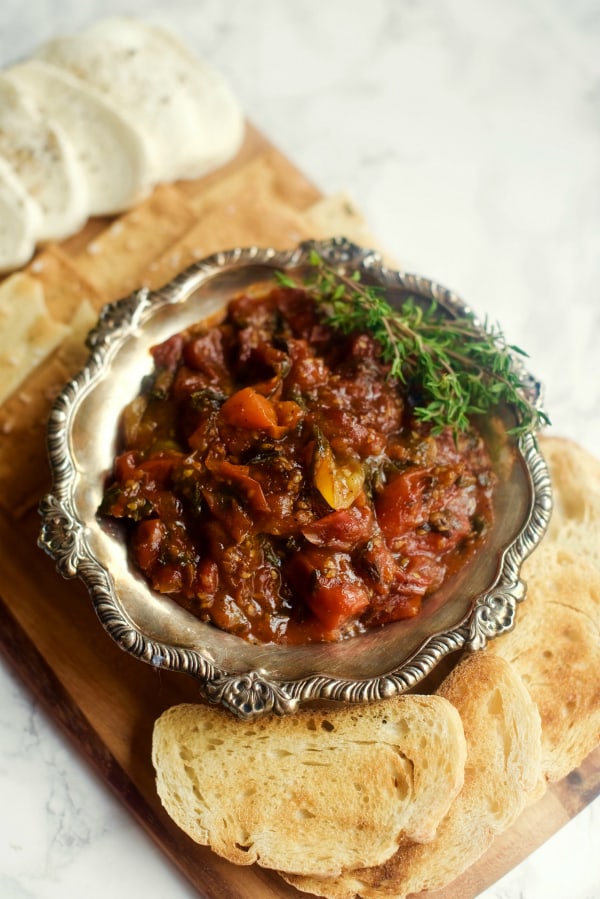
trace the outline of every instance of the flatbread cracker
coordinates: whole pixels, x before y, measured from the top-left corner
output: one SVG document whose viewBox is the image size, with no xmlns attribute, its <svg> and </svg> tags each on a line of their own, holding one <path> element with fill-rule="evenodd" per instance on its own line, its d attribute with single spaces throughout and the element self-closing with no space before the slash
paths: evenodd
<svg viewBox="0 0 600 899">
<path fill-rule="evenodd" d="M 324 197 L 305 211 L 305 221 L 307 230 L 311 231 L 316 238 L 323 238 L 339 236 L 345 237 L 360 246 L 371 249 L 376 249 L 378 244 L 374 236 L 370 231 L 364 218 L 351 198 L 345 191 L 333 195 Z"/>
<path fill-rule="evenodd" d="M 191 201 L 198 218 L 197 223 L 156 260 L 150 264 L 143 283 L 152 289 L 159 289 L 199 259 L 221 250 L 239 246 L 271 246 L 279 250 L 292 249 L 304 240 L 343 236 L 361 245 L 375 248 L 376 242 L 368 230 L 364 220 L 347 194 L 343 193 L 321 199 L 302 211 L 295 209 L 284 196 L 284 185 L 281 180 L 289 164 L 276 153 L 267 153 L 254 158 L 241 169 L 199 195 L 191 197 Z"/>
<path fill-rule="evenodd" d="M 23 381 L 29 372 L 43 361 L 58 345 L 68 331 L 67 327 L 53 320 L 48 311 L 45 301 L 43 288 L 39 281 L 24 273 L 17 273 L 4 281 L 0 286 L 0 404 L 4 403 Z"/>
<path fill-rule="evenodd" d="M 291 249 L 301 241 L 315 236 L 301 211 L 291 204 L 285 193 L 284 177 L 291 165 L 275 151 L 270 151 L 256 156 L 239 169 L 197 194 L 192 194 L 189 199 L 197 221 L 161 255 L 150 263 L 142 282 L 152 289 L 158 289 L 199 259 L 219 251 L 239 246 L 272 246 L 278 249 Z M 300 202 L 309 195 L 306 191 L 299 191 L 295 201 Z"/>
<path fill-rule="evenodd" d="M 89 300 L 82 295 L 81 282 L 74 276 L 64 280 L 62 289 L 56 284 L 55 310 L 71 317 L 69 325 L 56 322 L 49 317 L 44 300 L 45 288 L 39 279 L 28 274 L 18 274 L 11 277 L 0 286 L 0 297 L 7 297 L 14 278 L 20 286 L 17 307 L 21 325 L 38 310 L 45 310 L 45 318 L 41 319 L 42 332 L 46 329 L 55 336 L 46 345 L 47 352 L 42 360 L 27 353 L 27 341 L 13 322 L 6 331 L 12 347 L 12 359 L 17 364 L 21 359 L 19 380 L 0 405 L 0 506 L 15 516 L 19 516 L 38 501 L 48 481 L 49 473 L 46 455 L 46 422 L 52 401 L 66 382 L 82 365 L 88 354 L 84 344 L 85 338 L 97 320 L 97 311 Z M 54 267 L 55 257 L 49 254 L 44 256 L 48 264 L 45 273 L 65 271 L 60 262 Z"/>
<path fill-rule="evenodd" d="M 253 188 L 248 185 L 245 194 L 240 194 L 224 207 L 211 210 L 177 242 L 155 261 L 150 264 L 143 278 L 143 284 L 153 289 L 158 289 L 195 262 L 218 251 L 239 246 L 272 246 L 278 249 L 289 249 L 311 236 L 300 214 L 295 212 L 274 197 L 253 192 Z"/>
<path fill-rule="evenodd" d="M 30 373 L 21 386 L 0 408 L 0 506 L 17 518 L 38 501 L 49 480 L 49 471 L 46 456 L 45 432 L 48 413 L 52 402 L 62 386 L 68 379 L 70 373 L 58 355 L 54 354 L 46 363 Z"/>
<path fill-rule="evenodd" d="M 189 197 L 192 204 L 199 215 L 226 202 L 228 193 L 237 194 L 245 180 L 268 187 L 268 191 L 272 196 L 276 196 L 290 208 L 299 211 L 304 211 L 320 199 L 321 195 L 317 188 L 304 178 L 299 179 L 297 169 L 276 149 L 272 147 L 249 153 L 246 159 L 239 159 L 229 172 L 225 170 L 196 182 L 179 184 Z"/>
<path fill-rule="evenodd" d="M 89 301 L 83 299 L 74 314 L 69 333 L 58 350 L 58 356 L 71 376 L 82 368 L 89 356 L 89 350 L 86 344 L 86 339 L 89 333 L 95 326 L 98 320 L 97 312 Z"/>
<path fill-rule="evenodd" d="M 89 304 L 99 312 L 105 299 L 89 280 L 83 276 L 79 268 L 57 244 L 51 244 L 37 255 L 26 271 L 43 285 L 45 301 L 50 314 L 56 321 L 71 325 L 74 317 L 82 304 Z"/>
<path fill-rule="evenodd" d="M 156 189 L 150 198 L 116 220 L 73 258 L 80 275 L 94 285 L 105 302 L 114 301 L 141 287 L 144 275 L 150 263 L 166 250 L 194 225 L 196 217 L 184 194 L 174 185 L 162 185 Z"/>
</svg>

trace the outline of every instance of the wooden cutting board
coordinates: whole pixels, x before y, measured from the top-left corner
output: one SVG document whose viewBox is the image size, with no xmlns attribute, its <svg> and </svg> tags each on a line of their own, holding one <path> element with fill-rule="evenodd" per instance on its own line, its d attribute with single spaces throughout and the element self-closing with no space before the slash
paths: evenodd
<svg viewBox="0 0 600 899">
<path fill-rule="evenodd" d="M 0 410 L 0 649 L 22 679 L 104 781 L 112 788 L 148 833 L 206 899 L 291 899 L 300 895 L 276 876 L 259 868 L 237 868 L 189 840 L 167 817 L 156 796 L 150 754 L 153 721 L 170 705 L 198 698 L 197 687 L 188 676 L 157 670 L 132 658 L 113 643 L 95 617 L 87 593 L 79 582 L 62 580 L 48 557 L 36 546 L 39 526 L 36 504 L 49 485 L 43 440 L 44 422 L 52 396 L 75 359 L 74 355 L 50 358 Z M 161 189 L 141 209 L 114 222 L 98 219 L 64 245 L 43 250 L 29 270 L 50 272 L 57 265 L 60 278 L 48 281 L 48 298 L 66 318 L 64 278 L 72 277 L 95 308 L 149 280 L 156 287 L 194 258 L 229 246 L 259 244 L 287 247 L 304 238 L 331 236 L 343 221 L 347 237 L 361 237 L 362 221 L 346 201 L 323 202 L 319 191 L 251 127 L 244 148 L 231 165 L 200 181 Z M 541 801 L 526 811 L 513 828 L 495 842 L 486 855 L 451 886 L 435 894 L 440 899 L 474 897 L 517 864 L 600 793 L 600 746 L 578 770 L 550 788 Z M 155 237 L 151 249 L 136 243 L 140 221 L 145 228 L 153 225 Z"/>
</svg>

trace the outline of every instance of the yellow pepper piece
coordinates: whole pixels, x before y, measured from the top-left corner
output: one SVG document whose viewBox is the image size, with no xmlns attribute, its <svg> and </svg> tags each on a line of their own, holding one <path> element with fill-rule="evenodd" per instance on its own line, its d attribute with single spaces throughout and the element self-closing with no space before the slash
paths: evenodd
<svg viewBox="0 0 600 899">
<path fill-rule="evenodd" d="M 314 472 L 314 484 L 329 505 L 336 510 L 349 508 L 361 492 L 364 484 L 365 475 L 363 465 L 356 460 L 350 459 L 344 462 L 337 461 L 330 447 L 328 444 L 318 446 Z"/>
</svg>

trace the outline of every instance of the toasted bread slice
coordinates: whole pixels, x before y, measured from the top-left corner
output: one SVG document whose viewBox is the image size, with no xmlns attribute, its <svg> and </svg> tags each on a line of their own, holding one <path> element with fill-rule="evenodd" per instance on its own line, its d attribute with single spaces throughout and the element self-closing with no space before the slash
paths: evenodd
<svg viewBox="0 0 600 899">
<path fill-rule="evenodd" d="M 35 233 L 36 240 L 60 239 L 79 229 L 87 219 L 87 197 L 85 181 L 74 151 L 67 137 L 58 124 L 45 120 L 32 103 L 27 94 L 4 73 L 0 73 L 0 155 L 9 164 L 29 195 L 38 205 L 42 214 Z"/>
<path fill-rule="evenodd" d="M 0 404 L 4 402 L 25 378 L 29 370 L 49 355 L 67 335 L 69 328 L 53 320 L 49 314 L 45 301 L 43 288 L 39 281 L 25 273 L 15 273 L 0 284 Z"/>
<path fill-rule="evenodd" d="M 0 155 L 0 274 L 26 262 L 33 253 L 42 218 L 42 213 L 38 203 L 30 197 L 23 184 L 12 168 Z"/>
<path fill-rule="evenodd" d="M 67 70 L 98 90 L 144 133 L 152 161 L 153 180 L 157 182 L 199 177 L 233 157 L 241 145 L 244 132 L 244 120 L 239 104 L 220 74 L 206 64 L 192 58 L 173 37 L 162 39 L 159 29 L 151 29 L 132 17 L 117 16 L 97 22 L 79 34 L 51 41 L 38 49 L 35 57 Z"/>
<path fill-rule="evenodd" d="M 397 848 L 401 840 L 430 840 L 462 783 L 466 748 L 460 717 L 449 701 L 439 696 L 407 696 L 359 708 L 306 711 L 284 718 L 271 717 L 246 724 L 220 709 L 198 705 L 180 705 L 167 710 L 154 725 L 153 754 L 159 797 L 170 816 L 190 836 L 236 864 L 252 864 L 304 874 L 334 876 L 351 867 L 384 862 Z"/>
<path fill-rule="evenodd" d="M 335 880 L 284 876 L 285 880 L 301 890 L 334 899 L 353 899 L 357 895 L 369 899 L 388 897 L 403 899 L 409 893 L 440 888 L 451 882 L 482 855 L 496 835 L 510 826 L 526 805 L 542 793 L 540 720 L 537 710 L 521 679 L 512 666 L 503 659 L 484 652 L 466 656 L 442 684 L 438 693 L 455 706 L 462 718 L 467 745 L 464 786 L 440 825 L 434 841 L 429 844 L 402 845 L 384 865 L 352 871 Z"/>
<path fill-rule="evenodd" d="M 523 575 L 528 587 L 527 598 L 518 611 L 517 625 L 513 631 L 490 644 L 490 650 L 512 662 L 524 680 L 540 712 L 542 724 L 543 769 L 549 781 L 559 780 L 576 767 L 600 741 L 600 461 L 572 441 L 560 438 L 541 439 L 541 448 L 547 460 L 553 484 L 554 508 L 549 530 L 540 546 L 523 566 Z"/>
<path fill-rule="evenodd" d="M 94 216 L 115 214 L 131 207 L 149 193 L 151 185 L 150 161 L 143 134 L 105 97 L 81 79 L 77 78 L 69 72 L 42 60 L 32 59 L 8 70 L 5 77 L 31 99 L 46 122 L 51 122 L 65 134 L 74 151 L 82 173 L 87 201 L 87 215 Z"/>
</svg>

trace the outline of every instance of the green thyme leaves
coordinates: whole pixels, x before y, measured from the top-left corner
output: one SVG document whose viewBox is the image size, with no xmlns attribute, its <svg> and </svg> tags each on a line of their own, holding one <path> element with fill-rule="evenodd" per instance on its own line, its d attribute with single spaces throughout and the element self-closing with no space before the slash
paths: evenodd
<svg viewBox="0 0 600 899">
<path fill-rule="evenodd" d="M 499 327 L 478 327 L 471 316 L 453 318 L 434 303 L 425 307 L 409 297 L 398 308 L 390 306 L 383 289 L 361 283 L 358 271 L 349 276 L 336 270 L 313 252 L 310 257 L 312 269 L 305 286 L 322 309 L 325 322 L 345 334 L 357 331 L 368 331 L 379 342 L 383 359 L 389 366 L 389 374 L 407 386 L 416 398 L 415 417 L 430 423 L 436 434 L 448 426 L 458 432 L 466 429 L 472 416 L 488 413 L 504 402 L 514 409 L 518 422 L 510 433 L 518 434 L 550 423 L 547 415 L 529 400 L 525 386 L 513 361 L 513 355 L 526 355 L 520 348 L 508 344 Z M 277 280 L 283 286 L 298 286 L 285 273 L 278 273 Z"/>
</svg>

